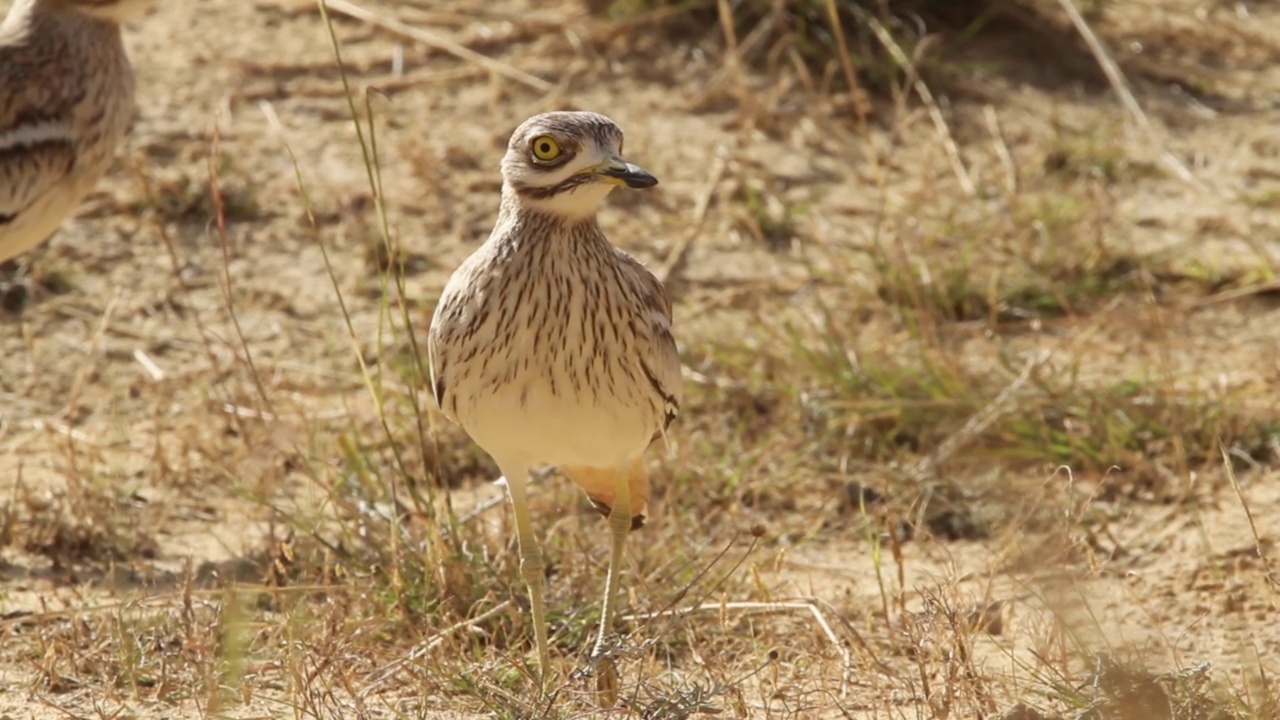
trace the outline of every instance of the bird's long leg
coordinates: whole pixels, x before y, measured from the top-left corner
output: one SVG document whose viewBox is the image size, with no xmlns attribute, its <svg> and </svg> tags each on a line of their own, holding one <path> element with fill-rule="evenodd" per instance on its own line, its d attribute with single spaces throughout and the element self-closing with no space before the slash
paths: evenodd
<svg viewBox="0 0 1280 720">
<path fill-rule="evenodd" d="M 520 572 L 529 590 L 532 612 L 532 620 L 539 659 L 540 683 L 544 693 L 551 676 L 548 633 L 543 596 L 543 564 L 539 544 L 534 535 L 530 519 L 527 495 L 527 467 L 502 467 L 514 513 L 521 557 Z"/>
<path fill-rule="evenodd" d="M 629 482 L 629 467 L 623 466 L 616 471 L 616 491 L 608 519 L 611 536 L 611 552 L 598 637 L 593 652 L 593 656 L 599 656 L 604 652 L 606 639 L 612 627 L 616 613 L 619 582 L 625 542 L 632 526 L 631 494 Z"/>
</svg>

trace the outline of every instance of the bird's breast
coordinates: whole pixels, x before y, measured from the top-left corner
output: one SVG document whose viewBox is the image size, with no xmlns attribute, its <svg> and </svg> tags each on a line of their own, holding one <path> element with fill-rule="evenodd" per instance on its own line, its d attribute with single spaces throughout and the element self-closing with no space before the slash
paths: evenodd
<svg viewBox="0 0 1280 720">
<path fill-rule="evenodd" d="M 640 361 L 639 343 L 645 341 L 644 308 L 629 293 L 619 270 L 579 259 L 574 262 L 546 262 L 535 269 L 513 261 L 494 271 L 483 283 L 469 282 L 472 292 L 461 326 L 436 339 L 443 354 L 454 417 L 480 445 L 494 454 L 505 454 L 490 445 L 515 444 L 523 455 L 538 454 L 534 460 L 551 464 L 613 465 L 641 453 L 660 426 L 663 418 Z"/>
</svg>

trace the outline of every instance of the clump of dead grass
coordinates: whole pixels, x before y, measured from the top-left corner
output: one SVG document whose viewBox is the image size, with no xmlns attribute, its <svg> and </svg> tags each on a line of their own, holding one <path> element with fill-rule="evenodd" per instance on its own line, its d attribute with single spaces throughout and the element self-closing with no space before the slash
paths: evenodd
<svg viewBox="0 0 1280 720">
<path fill-rule="evenodd" d="M 1233 698 L 1203 665 L 1170 674 L 1092 656 L 1061 617 L 1030 629 L 1033 657 L 1002 655 L 1006 613 L 1035 589 L 1012 599 L 993 582 L 976 598 L 954 578 L 908 582 L 917 546 L 1000 540 L 1013 565 L 1102 563 L 1100 510 L 1118 516 L 1142 502 L 1192 506 L 1226 482 L 1190 483 L 1192 475 L 1211 475 L 1226 453 L 1242 470 L 1274 467 L 1278 427 L 1245 387 L 1196 388 L 1162 372 L 1098 379 L 1069 341 L 1057 344 L 1048 360 L 1028 348 L 1047 323 L 1102 316 L 1112 304 L 1208 292 L 1160 258 L 1134 251 L 1115 236 L 1116 212 L 1106 188 L 1145 175 L 1122 148 L 1086 142 L 1051 149 L 1039 170 L 1006 187 L 998 213 L 960 183 L 927 188 L 944 210 L 912 228 L 883 221 L 869 246 L 870 292 L 830 282 L 856 272 L 848 249 L 801 222 L 811 208 L 773 201 L 770 189 L 743 178 L 727 205 L 740 230 L 781 255 L 811 251 L 814 291 L 798 309 L 754 318 L 748 332 L 696 338 L 685 351 L 692 378 L 676 450 L 657 470 L 669 519 L 633 545 L 636 590 L 615 659 L 623 670 L 625 713 L 661 720 L 711 714 L 804 718 L 818 713 L 902 715 L 904 705 L 935 717 L 1257 719 L 1275 717 L 1275 691 L 1265 678 Z M 216 476 L 268 515 L 272 531 L 236 568 L 188 568 L 144 601 L 57 609 L 0 621 L 14 644 L 7 657 L 35 672 L 27 692 L 57 697 L 81 688 L 108 689 L 104 715 L 136 698 L 168 704 L 191 700 L 212 715 L 262 696 L 309 717 L 430 716 L 444 707 L 505 717 L 578 717 L 593 708 L 586 656 L 601 573 L 600 521 L 570 490 L 546 488 L 547 522 L 552 638 L 563 680 L 549 698 L 537 698 L 528 650 L 531 635 L 510 527 L 501 502 L 470 505 L 447 494 L 497 475 L 492 463 L 430 410 L 408 278 L 416 264 L 388 227 L 372 109 L 347 85 L 351 124 L 368 170 L 370 202 L 360 232 L 380 300 L 375 338 L 359 333 L 331 264 L 331 278 L 364 391 L 345 416 L 301 443 L 262 430 L 282 417 L 243 334 L 235 367 L 213 386 L 236 400 L 234 421 L 205 456 L 288 458 L 270 479 L 303 483 L 313 495 L 305 504 L 240 477 L 235 464 Z M 11 503 L 4 537 L 61 562 L 91 565 L 150 558 L 129 499 L 80 482 L 63 504 Z M 866 36 L 842 5 L 833 27 L 820 4 L 746 3 L 734 7 L 732 34 L 759 60 L 774 45 L 834 78 L 841 32 L 868 50 L 857 70 L 890 88 L 908 71 Z M 768 579 L 790 552 L 851 533 L 872 561 L 878 594 L 833 599 L 784 595 Z M 229 207 L 214 183 L 184 183 L 156 209 L 173 220 L 210 212 L 221 227 Z M 670 16 L 722 21 L 724 10 L 709 3 L 621 8 L 604 11 L 621 29 Z M 997 19 L 993 4 L 918 4 L 975 32 Z M 991 338 L 987 356 L 974 360 L 962 347 L 976 333 Z M 300 194 L 315 242 L 329 252 L 300 179 Z M 993 668 L 982 653 L 996 653 L 1018 672 Z M 1036 532 L 1039 544 L 1012 538 Z"/>
<path fill-rule="evenodd" d="M 154 538 L 147 530 L 146 499 L 135 493 L 113 491 L 104 480 L 82 480 L 63 490 L 32 489 L 19 478 L 13 495 L 5 507 L 0 535 L 4 545 L 14 544 L 24 552 L 48 558 L 56 574 L 87 564 L 98 565 L 121 561 L 154 559 L 157 545 Z"/>
</svg>

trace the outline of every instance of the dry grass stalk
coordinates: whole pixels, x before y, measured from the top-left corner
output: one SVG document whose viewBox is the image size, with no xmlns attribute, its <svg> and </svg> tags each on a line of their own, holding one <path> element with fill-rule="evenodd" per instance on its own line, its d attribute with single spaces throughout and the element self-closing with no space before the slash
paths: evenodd
<svg viewBox="0 0 1280 720">
<path fill-rule="evenodd" d="M 346 0 L 318 0 L 326 7 L 343 14 L 400 35 L 445 52 L 483 68 L 494 74 L 516 81 L 542 92 L 549 92 L 555 88 L 554 84 L 500 61 L 491 58 L 429 31 L 413 27 L 393 18 L 383 16 Z"/>
</svg>

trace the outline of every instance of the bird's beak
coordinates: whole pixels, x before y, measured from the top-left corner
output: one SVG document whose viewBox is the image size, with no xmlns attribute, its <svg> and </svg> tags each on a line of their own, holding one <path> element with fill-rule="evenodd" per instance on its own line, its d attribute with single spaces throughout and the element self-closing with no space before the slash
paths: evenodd
<svg viewBox="0 0 1280 720">
<path fill-rule="evenodd" d="M 629 163 L 618 157 L 612 156 L 599 164 L 587 169 L 587 172 L 600 176 L 604 181 L 632 188 L 649 188 L 658 184 L 658 179 L 646 170 L 636 165 Z"/>
</svg>

